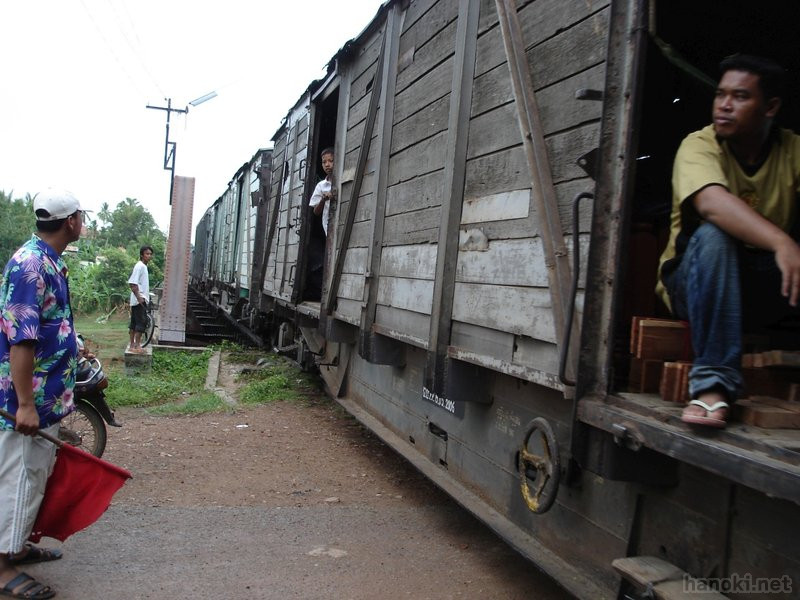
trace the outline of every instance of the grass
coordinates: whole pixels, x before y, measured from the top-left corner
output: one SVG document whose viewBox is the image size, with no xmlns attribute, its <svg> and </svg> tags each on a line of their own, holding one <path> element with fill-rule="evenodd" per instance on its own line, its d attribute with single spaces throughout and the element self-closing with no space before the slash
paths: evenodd
<svg viewBox="0 0 800 600">
<path fill-rule="evenodd" d="M 98 323 L 95 316 L 85 315 L 76 317 L 76 328 L 84 337 L 90 350 L 97 354 L 110 381 L 105 395 L 111 408 L 128 407 L 146 408 L 149 413 L 161 415 L 198 414 L 230 410 L 230 406 L 213 392 L 204 389 L 209 359 L 214 350 L 221 350 L 227 362 L 255 366 L 259 359 L 268 358 L 266 365 L 249 369 L 240 375 L 239 403 L 243 405 L 265 404 L 280 401 L 286 401 L 307 404 L 320 390 L 318 379 L 312 375 L 304 373 L 291 361 L 262 351 L 249 349 L 227 342 L 201 353 L 176 351 L 154 350 L 152 372 L 136 376 L 126 375 L 124 367 L 124 350 L 128 342 L 128 317 L 125 313 L 112 315 L 106 322 Z"/>
<path fill-rule="evenodd" d="M 124 351 L 129 339 L 128 326 L 129 318 L 125 313 L 112 315 L 105 323 L 98 323 L 95 315 L 81 315 L 76 318 L 76 328 L 84 337 L 90 350 L 97 354 L 109 379 L 109 385 L 106 391 L 107 400 L 112 409 L 120 407 L 145 407 L 158 414 L 192 414 L 223 410 L 228 407 L 217 395 L 204 389 L 209 359 L 213 349 L 207 349 L 204 353 L 155 350 L 153 354 L 152 372 L 131 377 L 126 375 L 124 367 Z"/>
<path fill-rule="evenodd" d="M 304 373 L 293 363 L 285 359 L 271 355 L 270 359 L 271 363 L 255 370 L 243 372 L 239 379 L 245 383 L 239 392 L 239 402 L 246 405 L 271 403 L 278 401 L 286 401 L 304 403 L 308 403 L 311 398 L 319 393 L 319 384 L 317 379 L 311 375 Z"/>
</svg>

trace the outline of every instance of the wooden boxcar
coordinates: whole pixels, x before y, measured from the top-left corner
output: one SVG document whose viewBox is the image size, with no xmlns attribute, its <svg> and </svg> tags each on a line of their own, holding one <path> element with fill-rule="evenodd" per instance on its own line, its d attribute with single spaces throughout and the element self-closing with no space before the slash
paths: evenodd
<svg viewBox="0 0 800 600">
<path fill-rule="evenodd" d="M 399 0 L 386 2 L 371 23 L 330 61 L 326 78 L 311 83 L 275 134 L 269 194 L 257 210 L 249 325 L 306 365 L 316 362 L 332 396 L 388 444 L 573 593 L 582 598 L 613 598 L 628 585 L 621 576 L 648 562 L 612 563 L 617 558 L 653 556 L 696 578 L 779 580 L 795 595 L 800 587 L 800 550 L 794 536 L 800 529 L 800 433 L 734 424 L 714 435 L 690 430 L 679 421 L 680 407 L 650 393 L 630 392 L 628 341 L 632 316 L 665 316 L 654 296 L 657 260 L 669 214 L 671 161 L 682 136 L 708 123 L 717 61 L 736 50 L 773 56 L 796 73 L 800 63 L 792 45 L 797 12 L 795 2 L 595 0 Z M 307 200 L 320 177 L 319 152 L 334 145 L 336 162 L 328 235 L 321 237 Z M 324 276 L 319 296 L 313 293 L 313 263 L 319 243 L 324 244 Z M 224 235 L 215 233 L 205 255 L 224 251 Z M 786 109 L 783 124 L 800 130 L 799 111 Z"/>
</svg>

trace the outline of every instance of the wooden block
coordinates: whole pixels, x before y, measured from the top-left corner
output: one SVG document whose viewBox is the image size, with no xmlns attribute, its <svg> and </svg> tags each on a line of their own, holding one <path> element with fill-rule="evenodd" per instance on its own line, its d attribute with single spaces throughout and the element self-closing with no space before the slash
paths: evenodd
<svg viewBox="0 0 800 600">
<path fill-rule="evenodd" d="M 742 371 L 746 395 L 751 396 L 757 395 L 764 396 L 770 396 L 778 398 L 789 398 L 791 391 L 791 385 L 795 383 L 797 378 L 798 373 L 792 369 L 770 368 L 743 368 Z"/>
<path fill-rule="evenodd" d="M 685 361 L 680 361 L 676 362 L 664 362 L 659 390 L 662 399 L 666 401 L 682 404 L 687 404 L 689 399 L 688 384 L 688 378 L 692 363 Z"/>
<path fill-rule="evenodd" d="M 661 319 L 643 319 L 638 322 L 638 330 L 636 338 L 636 345 L 634 354 L 637 358 L 667 360 L 686 360 L 692 356 L 688 325 L 684 322 Z"/>
<path fill-rule="evenodd" d="M 742 368 L 753 368 L 754 356 L 752 353 L 747 353 L 742 355 L 741 364 L 742 362 Z"/>
<path fill-rule="evenodd" d="M 789 386 L 789 391 L 786 399 L 790 402 L 800 402 L 800 384 L 796 383 L 791 383 Z"/>
<path fill-rule="evenodd" d="M 777 350 L 773 350 L 767 353 L 763 353 L 769 355 L 769 366 L 784 367 L 796 368 L 800 367 L 800 352 Z"/>
<path fill-rule="evenodd" d="M 658 393 L 660 384 L 663 367 L 663 361 L 659 360 L 645 359 L 636 359 L 643 361 L 639 391 L 643 393 Z"/>
<path fill-rule="evenodd" d="M 800 403 L 796 402 L 793 402 L 770 396 L 751 396 L 747 399 L 757 403 L 776 407 L 793 412 L 800 413 Z"/>
<path fill-rule="evenodd" d="M 740 421 L 753 426 L 769 429 L 800 429 L 800 412 L 791 411 L 779 407 L 762 404 L 751 399 L 743 399 L 738 401 L 735 406 Z"/>
</svg>

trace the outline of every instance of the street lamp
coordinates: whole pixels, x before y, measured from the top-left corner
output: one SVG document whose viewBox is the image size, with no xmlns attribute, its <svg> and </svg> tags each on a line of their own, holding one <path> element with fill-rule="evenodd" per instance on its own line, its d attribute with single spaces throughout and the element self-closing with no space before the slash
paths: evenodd
<svg viewBox="0 0 800 600">
<path fill-rule="evenodd" d="M 166 98 L 167 102 L 167 107 L 159 106 L 146 105 L 146 108 L 166 111 L 166 131 L 164 161 L 164 170 L 171 171 L 169 204 L 172 205 L 172 199 L 176 153 L 176 142 L 170 141 L 169 137 L 171 112 L 184 114 L 188 113 L 188 105 L 183 109 L 172 108 L 171 103 L 171 98 Z M 217 96 L 217 92 L 213 91 L 189 102 L 190 106 L 197 106 Z"/>
</svg>

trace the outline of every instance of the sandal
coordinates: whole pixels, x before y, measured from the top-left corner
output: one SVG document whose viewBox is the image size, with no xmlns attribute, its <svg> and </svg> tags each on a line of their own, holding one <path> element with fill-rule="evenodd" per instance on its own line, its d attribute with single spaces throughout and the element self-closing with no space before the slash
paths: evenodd
<svg viewBox="0 0 800 600">
<path fill-rule="evenodd" d="M 45 600 L 54 597 L 56 592 L 49 587 L 39 582 L 32 577 L 25 573 L 20 573 L 6 584 L 3 588 L 0 588 L 0 595 L 8 597 L 32 600 Z"/>
<path fill-rule="evenodd" d="M 63 554 L 61 550 L 53 548 L 43 548 L 35 546 L 31 544 L 26 544 L 27 553 L 17 558 L 9 556 L 9 560 L 12 565 L 22 565 L 53 561 L 62 558 Z"/>
<path fill-rule="evenodd" d="M 687 404 L 690 406 L 698 406 L 704 409 L 707 413 L 703 416 L 683 413 L 681 417 L 682 421 L 689 424 L 711 427 L 720 429 L 726 427 L 726 422 L 725 418 L 719 418 L 709 417 L 710 414 L 720 410 L 729 408 L 728 402 L 720 401 L 710 405 L 700 400 L 694 399 Z"/>
</svg>

